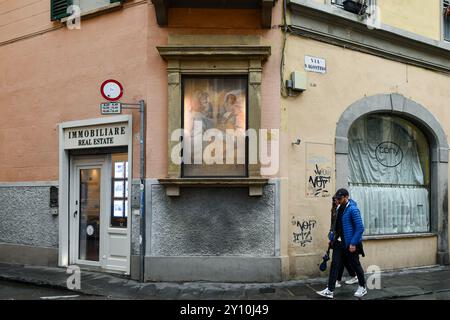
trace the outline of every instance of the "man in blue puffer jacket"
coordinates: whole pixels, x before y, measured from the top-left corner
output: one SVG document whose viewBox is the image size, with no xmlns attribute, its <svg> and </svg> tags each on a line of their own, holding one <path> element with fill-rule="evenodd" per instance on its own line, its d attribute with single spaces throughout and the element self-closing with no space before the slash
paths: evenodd
<svg viewBox="0 0 450 320">
<path fill-rule="evenodd" d="M 330 269 L 329 279 L 327 288 L 316 293 L 332 300 L 339 269 L 343 263 L 345 258 L 357 274 L 359 286 L 354 295 L 359 298 L 367 294 L 364 272 L 359 260 L 359 254 L 362 253 L 362 236 L 364 228 L 360 212 L 355 202 L 349 198 L 349 192 L 345 189 L 340 189 L 336 192 L 335 197 L 339 203 L 339 207 L 337 211 L 337 216 L 335 225 L 331 233 L 331 238 L 333 251 L 332 262 Z"/>
</svg>

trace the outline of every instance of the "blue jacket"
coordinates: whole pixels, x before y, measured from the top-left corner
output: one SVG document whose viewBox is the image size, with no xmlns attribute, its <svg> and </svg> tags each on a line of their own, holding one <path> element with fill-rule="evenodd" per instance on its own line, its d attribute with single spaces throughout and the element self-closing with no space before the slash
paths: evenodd
<svg viewBox="0 0 450 320">
<path fill-rule="evenodd" d="M 362 242 L 362 235 L 364 231 L 364 227 L 359 209 L 358 208 L 356 202 L 349 198 L 349 202 L 343 213 L 342 217 L 342 221 L 343 231 L 344 235 L 345 247 L 349 247 L 351 245 L 357 246 L 356 245 Z M 335 232 L 335 223 L 329 236 L 330 241 L 333 240 Z"/>
</svg>

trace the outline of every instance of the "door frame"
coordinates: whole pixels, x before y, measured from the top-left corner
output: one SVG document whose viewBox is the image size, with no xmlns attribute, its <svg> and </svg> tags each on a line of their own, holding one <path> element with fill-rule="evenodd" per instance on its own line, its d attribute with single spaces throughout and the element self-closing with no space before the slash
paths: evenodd
<svg viewBox="0 0 450 320">
<path fill-rule="evenodd" d="M 128 181 L 129 185 L 128 203 L 129 221 L 127 225 L 127 237 L 130 241 L 129 246 L 129 252 L 127 270 L 125 274 L 129 275 L 131 268 L 131 228 L 133 221 L 133 214 L 131 214 L 131 199 L 133 163 L 133 130 L 132 115 L 119 115 L 102 118 L 98 118 L 75 121 L 66 122 L 58 124 L 59 138 L 59 214 L 58 218 L 59 226 L 59 239 L 58 262 L 58 266 L 66 267 L 69 266 L 70 256 L 69 246 L 70 244 L 70 226 L 69 222 L 70 206 L 70 159 L 69 150 L 65 149 L 64 138 L 64 130 L 70 128 L 120 123 L 128 122 L 128 127 L 129 133 L 127 146 L 128 148 L 128 176 L 130 177 Z"/>
</svg>

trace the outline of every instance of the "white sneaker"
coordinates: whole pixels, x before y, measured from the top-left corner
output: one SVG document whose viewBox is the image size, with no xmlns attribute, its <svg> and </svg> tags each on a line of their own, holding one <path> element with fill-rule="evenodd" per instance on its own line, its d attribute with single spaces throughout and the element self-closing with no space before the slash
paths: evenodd
<svg viewBox="0 0 450 320">
<path fill-rule="evenodd" d="M 354 294 L 354 296 L 360 298 L 366 295 L 367 293 L 367 292 L 366 288 L 359 286 L 357 290 Z"/>
<path fill-rule="evenodd" d="M 345 284 L 349 285 L 353 284 L 358 283 L 358 279 L 356 276 L 352 278 L 346 281 L 345 280 Z"/>
<path fill-rule="evenodd" d="M 317 291 L 316 293 L 323 297 L 330 299 L 333 299 L 333 292 L 331 292 L 328 288 L 327 286 L 327 288 L 321 291 Z"/>
<path fill-rule="evenodd" d="M 335 288 L 339 288 L 342 287 L 341 283 L 338 281 L 336 281 Z"/>
</svg>

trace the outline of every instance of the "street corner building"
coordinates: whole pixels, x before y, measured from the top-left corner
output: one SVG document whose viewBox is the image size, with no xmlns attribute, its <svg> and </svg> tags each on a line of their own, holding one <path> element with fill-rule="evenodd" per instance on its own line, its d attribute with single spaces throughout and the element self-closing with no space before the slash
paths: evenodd
<svg viewBox="0 0 450 320">
<path fill-rule="evenodd" d="M 0 263 L 66 267 L 74 264 L 86 269 L 122 274 L 143 281 L 271 282 L 320 276 L 318 265 L 326 248 L 330 219 L 331 198 L 337 188 L 346 187 L 360 209 L 365 227 L 363 268 L 374 265 L 385 271 L 449 263 L 448 186 L 448 133 L 450 126 L 446 111 L 450 100 L 450 2 L 445 0 L 412 1 L 388 0 L 347 1 L 335 0 L 213 0 L 205 1 L 151 0 L 56 0 L 46 1 L 7 0 L 0 3 L 0 14 L 5 22 L 0 29 Z"/>
<path fill-rule="evenodd" d="M 292 218 L 288 252 L 291 278 L 317 273 L 317 264 L 327 245 L 326 235 L 330 224 L 331 197 L 336 189 L 346 187 L 360 209 L 365 228 L 363 242 L 366 255 L 361 261 L 365 272 L 375 269 L 389 270 L 449 263 L 448 186 L 448 135 L 450 127 L 446 110 L 449 106 L 450 92 L 450 17 L 449 2 L 440 0 L 424 1 L 371 0 L 365 1 L 319 0 L 291 0 L 286 2 L 283 33 L 283 56 L 284 66 L 280 130 L 288 137 L 282 147 L 283 167 L 281 176 L 288 176 L 287 214 Z M 301 144 L 291 144 L 301 138 Z"/>
</svg>

